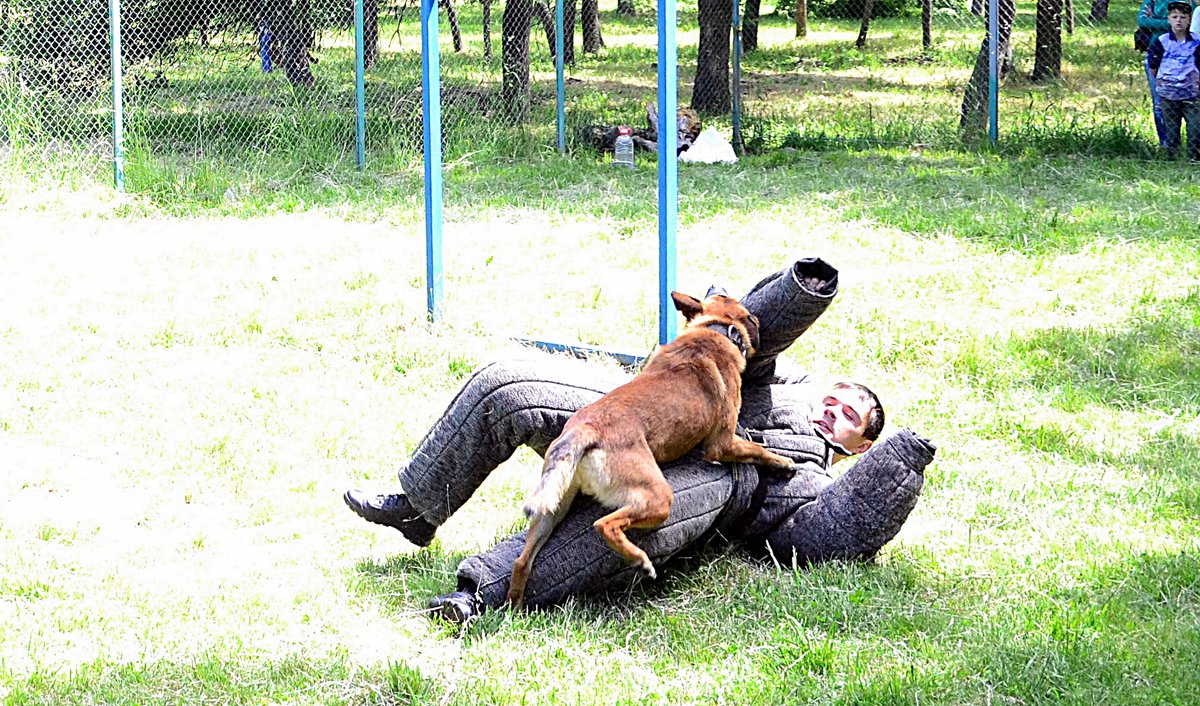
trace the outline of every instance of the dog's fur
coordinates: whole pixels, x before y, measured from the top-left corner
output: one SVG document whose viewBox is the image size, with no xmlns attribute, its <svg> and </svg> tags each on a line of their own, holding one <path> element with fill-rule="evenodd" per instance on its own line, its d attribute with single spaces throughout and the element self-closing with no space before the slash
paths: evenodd
<svg viewBox="0 0 1200 706">
<path fill-rule="evenodd" d="M 530 522 L 525 548 L 514 564 L 507 600 L 516 607 L 522 604 L 531 563 L 580 491 L 617 510 L 594 522 L 595 529 L 615 551 L 654 579 L 657 573 L 648 555 L 625 536 L 627 528 L 652 529 L 666 521 L 674 497 L 658 465 L 676 460 L 701 443 L 705 460 L 752 463 L 793 471 L 793 462 L 735 434 L 741 399 L 741 373 L 758 343 L 758 321 L 736 300 L 720 294 L 701 300 L 673 291 L 674 306 L 688 319 L 684 331 L 672 342 L 656 350 L 637 377 L 575 413 L 546 452 L 541 482 L 524 508 Z"/>
</svg>

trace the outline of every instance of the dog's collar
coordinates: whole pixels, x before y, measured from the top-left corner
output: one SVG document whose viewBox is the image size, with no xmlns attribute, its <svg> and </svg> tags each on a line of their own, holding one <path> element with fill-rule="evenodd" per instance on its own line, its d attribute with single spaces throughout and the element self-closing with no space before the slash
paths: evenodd
<svg viewBox="0 0 1200 706">
<path fill-rule="evenodd" d="M 744 358 L 749 358 L 749 348 L 739 329 L 732 324 L 714 322 L 706 325 L 703 327 L 717 332 L 729 339 L 739 350 Z"/>
</svg>

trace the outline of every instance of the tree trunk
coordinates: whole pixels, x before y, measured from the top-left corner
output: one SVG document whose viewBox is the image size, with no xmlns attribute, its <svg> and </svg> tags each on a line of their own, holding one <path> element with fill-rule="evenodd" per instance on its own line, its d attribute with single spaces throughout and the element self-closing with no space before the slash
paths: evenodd
<svg viewBox="0 0 1200 706">
<path fill-rule="evenodd" d="M 581 0 L 581 26 L 583 38 L 583 52 L 588 53 L 599 53 L 603 44 L 601 29 L 598 0 Z"/>
<path fill-rule="evenodd" d="M 564 55 L 564 64 L 574 66 L 575 62 L 575 55 L 574 48 L 576 21 L 576 0 L 563 0 L 563 27 L 564 35 L 563 39 Z"/>
<path fill-rule="evenodd" d="M 531 101 L 530 86 L 530 22 L 534 4 L 531 0 L 507 0 L 502 16 L 502 81 L 501 100 L 504 108 L 513 122 L 522 122 L 528 115 Z"/>
<path fill-rule="evenodd" d="M 692 108 L 703 114 L 727 114 L 731 108 L 731 96 L 729 84 L 731 13 L 730 0 L 698 0 L 699 18 L 699 41 L 696 71 L 692 102 Z"/>
<path fill-rule="evenodd" d="M 796 34 L 796 38 L 803 38 L 807 36 L 807 0 L 796 0 L 795 16 Z"/>
<path fill-rule="evenodd" d="M 617 13 L 623 16 L 632 18 L 639 16 L 633 0 L 618 0 L 617 5 Z"/>
<path fill-rule="evenodd" d="M 932 43 L 932 0 L 922 0 L 922 46 L 924 50 L 930 50 Z"/>
<path fill-rule="evenodd" d="M 272 4 L 272 29 L 278 38 L 281 55 L 278 62 L 284 68 L 286 77 L 293 86 L 313 87 L 316 81 L 311 69 L 313 60 L 310 54 L 314 41 L 314 33 L 311 22 L 311 9 L 310 0 L 275 0 Z"/>
<path fill-rule="evenodd" d="M 364 66 L 369 69 L 375 66 L 380 56 L 379 35 L 379 0 L 363 0 L 363 10 Z"/>
<path fill-rule="evenodd" d="M 482 6 L 482 28 L 484 48 L 484 57 L 489 59 L 492 55 L 491 22 L 492 0 L 481 0 Z"/>
<path fill-rule="evenodd" d="M 859 34 L 855 43 L 855 47 L 859 49 L 865 48 L 866 44 L 870 21 L 873 13 L 874 0 L 865 0 L 861 25 Z"/>
<path fill-rule="evenodd" d="M 454 49 L 455 53 L 461 53 L 463 49 L 463 43 L 461 30 L 456 11 L 451 0 L 440 0 L 440 5 L 446 12 L 451 29 Z"/>
<path fill-rule="evenodd" d="M 988 37 L 985 33 L 970 79 L 964 91 L 964 97 L 960 112 L 960 138 L 965 142 L 974 142 L 983 138 L 987 132 L 988 114 L 988 63 Z M 998 53 L 1001 59 L 1010 52 L 1011 36 L 1015 13 L 1015 0 L 998 0 Z"/>
<path fill-rule="evenodd" d="M 1035 63 L 1029 80 L 1036 82 L 1059 78 L 1061 74 L 1062 46 L 1061 24 L 1062 20 L 1063 0 L 1038 0 L 1036 12 Z"/>
<path fill-rule="evenodd" d="M 742 50 L 747 53 L 756 51 L 758 44 L 758 33 L 761 8 L 761 0 L 745 0 L 745 7 L 742 25 Z M 730 6 L 730 14 L 734 10 Z"/>
<path fill-rule="evenodd" d="M 553 14 L 547 6 L 538 0 L 534 0 L 529 3 L 532 14 L 541 24 L 545 34 L 550 54 L 552 59 L 556 58 L 555 46 L 556 42 L 555 24 Z"/>
<path fill-rule="evenodd" d="M 1075 17 L 1074 4 L 1073 0 L 1065 0 L 1064 4 L 1065 28 L 1068 35 L 1073 35 L 1075 24 Z"/>
<path fill-rule="evenodd" d="M 1090 15 L 1090 20 L 1094 22 L 1106 21 L 1108 17 L 1109 0 L 1093 0 Z"/>
</svg>

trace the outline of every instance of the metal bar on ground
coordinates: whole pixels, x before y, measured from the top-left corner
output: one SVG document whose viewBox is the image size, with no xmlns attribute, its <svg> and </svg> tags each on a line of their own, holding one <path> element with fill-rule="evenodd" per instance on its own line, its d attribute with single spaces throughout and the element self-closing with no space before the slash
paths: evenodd
<svg viewBox="0 0 1200 706">
<path fill-rule="evenodd" d="M 675 0 L 658 0 L 658 186 L 659 226 L 659 341 L 663 345 L 674 339 L 677 331 L 676 314 L 669 294 L 676 288 L 676 234 L 678 203 L 677 111 L 677 84 L 678 80 L 676 26 L 677 22 L 677 9 Z"/>
<path fill-rule="evenodd" d="M 556 109 L 557 149 L 560 154 L 565 153 L 565 100 L 564 57 L 564 9 L 563 0 L 556 0 L 555 7 L 555 21 L 556 35 L 555 39 L 556 91 Z"/>
<path fill-rule="evenodd" d="M 994 147 L 997 143 L 998 139 L 998 101 L 999 63 L 998 50 L 999 46 L 998 31 L 998 4 L 1003 0 L 988 0 L 988 37 L 989 103 L 988 107 L 989 115 L 989 140 Z"/>
<path fill-rule="evenodd" d="M 436 323 L 440 320 L 444 297 L 442 258 L 443 197 L 442 130 L 440 83 L 440 50 L 438 44 L 438 0 L 421 0 L 423 130 L 424 134 L 424 191 L 425 207 L 427 307 L 429 320 Z"/>
<path fill-rule="evenodd" d="M 121 7 L 120 0 L 109 0 L 112 96 L 113 108 L 112 137 L 114 184 L 115 189 L 120 192 L 125 192 L 123 141 L 123 75 L 122 58 Z"/>
<path fill-rule="evenodd" d="M 365 166 L 365 58 L 364 9 L 363 4 L 364 0 L 354 0 L 355 59 L 356 133 L 356 162 L 359 170 L 363 170 Z"/>
<path fill-rule="evenodd" d="M 567 344 L 541 341 L 533 339 L 515 338 L 514 340 L 519 343 L 555 353 L 567 353 L 577 358 L 600 357 L 612 358 L 622 365 L 628 367 L 639 367 L 644 361 L 647 356 L 626 353 L 580 344 Z"/>
</svg>

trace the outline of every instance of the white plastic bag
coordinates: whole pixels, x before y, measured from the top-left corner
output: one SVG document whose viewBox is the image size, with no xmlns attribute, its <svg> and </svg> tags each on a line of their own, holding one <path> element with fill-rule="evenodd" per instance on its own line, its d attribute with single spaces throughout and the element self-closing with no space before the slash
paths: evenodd
<svg viewBox="0 0 1200 706">
<path fill-rule="evenodd" d="M 684 162 L 705 163 L 709 164 L 718 163 L 737 163 L 737 157 L 730 143 L 714 128 L 709 127 L 703 130 L 689 149 L 680 154 L 679 161 Z"/>
</svg>

